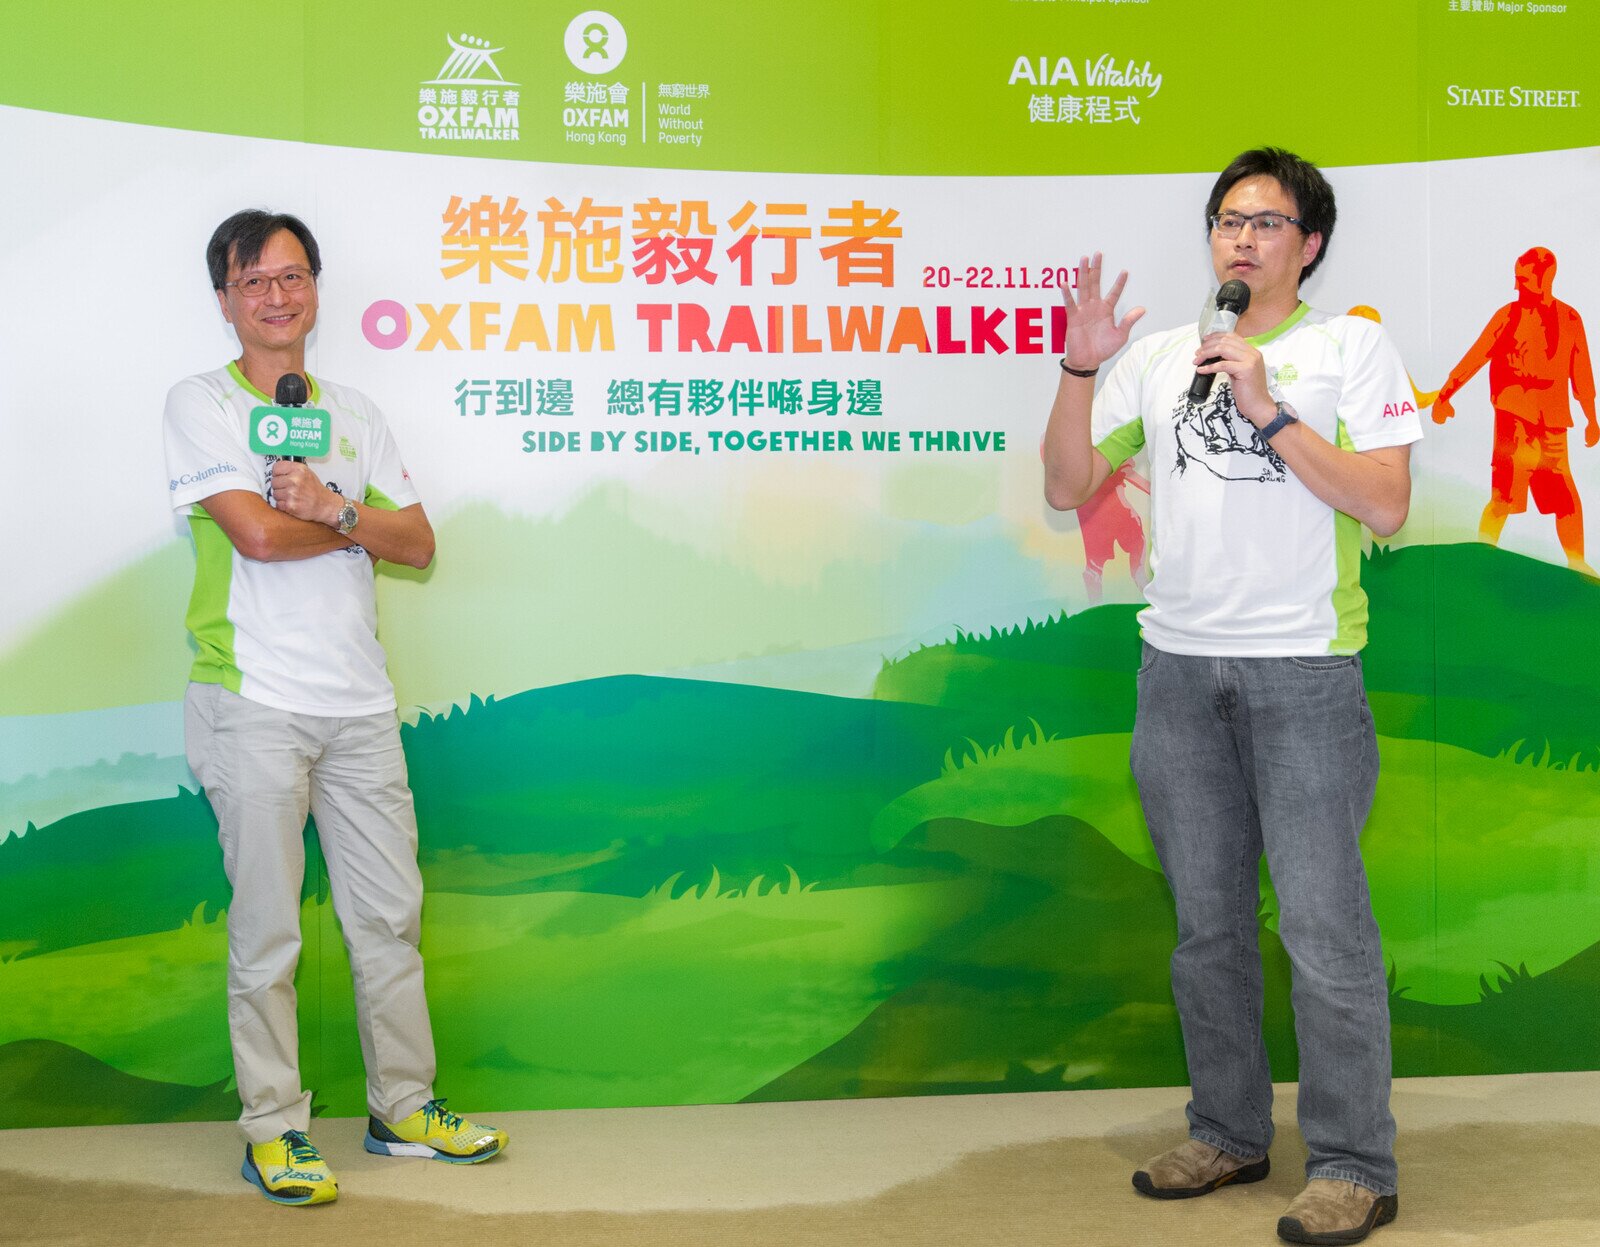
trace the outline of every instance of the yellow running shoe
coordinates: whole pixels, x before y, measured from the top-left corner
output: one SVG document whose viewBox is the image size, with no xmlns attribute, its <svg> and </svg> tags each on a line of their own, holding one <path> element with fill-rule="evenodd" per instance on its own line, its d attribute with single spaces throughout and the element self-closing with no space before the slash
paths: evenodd
<svg viewBox="0 0 1600 1247">
<path fill-rule="evenodd" d="M 305 1205 L 331 1202 L 337 1198 L 337 1184 L 325 1161 L 306 1135 L 298 1131 L 291 1131 L 266 1142 L 246 1145 L 242 1176 L 258 1188 L 267 1199 L 280 1204 Z"/>
<path fill-rule="evenodd" d="M 421 1109 L 399 1122 L 385 1123 L 370 1115 L 364 1146 L 368 1152 L 381 1155 L 427 1157 L 452 1163 L 469 1164 L 489 1160 L 507 1147 L 506 1133 L 493 1127 L 477 1125 L 462 1116 L 445 1111 L 443 1099 L 428 1101 Z"/>
</svg>

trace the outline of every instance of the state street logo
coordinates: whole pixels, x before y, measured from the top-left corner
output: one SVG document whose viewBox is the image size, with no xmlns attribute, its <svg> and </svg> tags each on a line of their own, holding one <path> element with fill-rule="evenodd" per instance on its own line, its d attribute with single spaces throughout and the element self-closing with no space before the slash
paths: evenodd
<svg viewBox="0 0 1600 1247">
<path fill-rule="evenodd" d="M 424 81 L 419 88 L 417 120 L 421 139 L 473 141 L 515 141 L 519 136 L 520 85 L 505 78 L 494 58 L 505 48 L 493 46 L 491 41 L 464 33 L 445 36 L 449 51 L 443 64 L 434 79 Z"/>
</svg>

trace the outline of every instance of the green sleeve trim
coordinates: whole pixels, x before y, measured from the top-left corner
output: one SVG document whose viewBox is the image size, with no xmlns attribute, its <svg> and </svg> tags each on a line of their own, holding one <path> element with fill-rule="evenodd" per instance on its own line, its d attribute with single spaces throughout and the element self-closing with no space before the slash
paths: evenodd
<svg viewBox="0 0 1600 1247">
<path fill-rule="evenodd" d="M 1368 598 L 1360 584 L 1360 576 L 1363 542 L 1363 527 L 1359 521 L 1337 509 L 1334 514 L 1335 534 L 1336 583 L 1331 599 L 1336 621 L 1335 635 L 1329 646 L 1329 652 L 1335 654 L 1358 653 L 1367 642 Z M 1340 449 L 1354 452 L 1355 448 L 1342 419 L 1337 421 L 1335 443 Z"/>
<path fill-rule="evenodd" d="M 1113 471 L 1142 448 L 1145 443 L 1142 416 L 1121 426 L 1096 445 L 1095 449 L 1105 457 Z"/>
<path fill-rule="evenodd" d="M 218 683 L 236 693 L 240 692 L 242 677 L 234 650 L 235 628 L 228 615 L 235 550 L 229 538 L 199 504 L 195 504 L 188 521 L 196 552 L 195 580 L 184 622 L 199 648 L 189 676 L 196 683 Z"/>
<path fill-rule="evenodd" d="M 366 489 L 363 501 L 367 506 L 388 511 L 399 511 L 399 506 L 395 502 L 374 485 L 369 484 Z"/>
<path fill-rule="evenodd" d="M 1251 344 L 1257 346 L 1263 345 L 1285 334 L 1303 319 L 1311 309 L 1307 302 L 1301 301 L 1290 315 L 1276 326 L 1261 334 L 1245 339 Z"/>
</svg>

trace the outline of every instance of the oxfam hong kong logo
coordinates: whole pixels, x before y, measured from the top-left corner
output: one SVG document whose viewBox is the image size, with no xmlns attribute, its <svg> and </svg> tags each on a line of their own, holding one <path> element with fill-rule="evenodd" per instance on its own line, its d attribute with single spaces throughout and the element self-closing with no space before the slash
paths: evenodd
<svg viewBox="0 0 1600 1247">
<path fill-rule="evenodd" d="M 580 71 L 596 74 L 607 73 L 620 65 L 627 51 L 627 35 L 621 23 L 611 14 L 598 10 L 590 10 L 579 14 L 569 23 L 564 36 L 564 48 L 571 63 Z"/>
<path fill-rule="evenodd" d="M 289 431 L 287 421 L 278 415 L 270 415 L 260 421 L 257 432 L 260 441 L 263 445 L 276 448 L 283 445 L 287 440 Z"/>
<path fill-rule="evenodd" d="M 1298 380 L 1298 371 L 1292 363 L 1287 363 L 1274 370 L 1274 379 L 1277 384 L 1284 385 L 1292 384 Z"/>
<path fill-rule="evenodd" d="M 354 444 L 350 441 L 348 437 L 341 436 L 339 443 L 339 453 L 346 460 L 352 462 L 357 458 L 357 450 Z"/>
</svg>

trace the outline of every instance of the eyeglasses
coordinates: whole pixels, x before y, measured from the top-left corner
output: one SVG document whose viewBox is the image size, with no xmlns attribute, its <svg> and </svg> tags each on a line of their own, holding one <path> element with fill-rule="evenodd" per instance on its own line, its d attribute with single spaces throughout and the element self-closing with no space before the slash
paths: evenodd
<svg viewBox="0 0 1600 1247">
<path fill-rule="evenodd" d="M 289 268 L 275 275 L 249 274 L 235 281 L 223 283 L 238 290 L 241 295 L 247 298 L 265 297 L 275 282 L 285 295 L 293 295 L 314 286 L 315 278 L 309 270 L 302 268 Z"/>
<path fill-rule="evenodd" d="M 1223 238 L 1236 238 L 1247 224 L 1253 225 L 1257 236 L 1274 236 L 1280 234 L 1286 225 L 1292 224 L 1304 230 L 1304 224 L 1300 219 L 1280 213 L 1267 211 L 1253 214 L 1227 213 L 1214 214 L 1209 217 L 1212 228 Z"/>
</svg>

